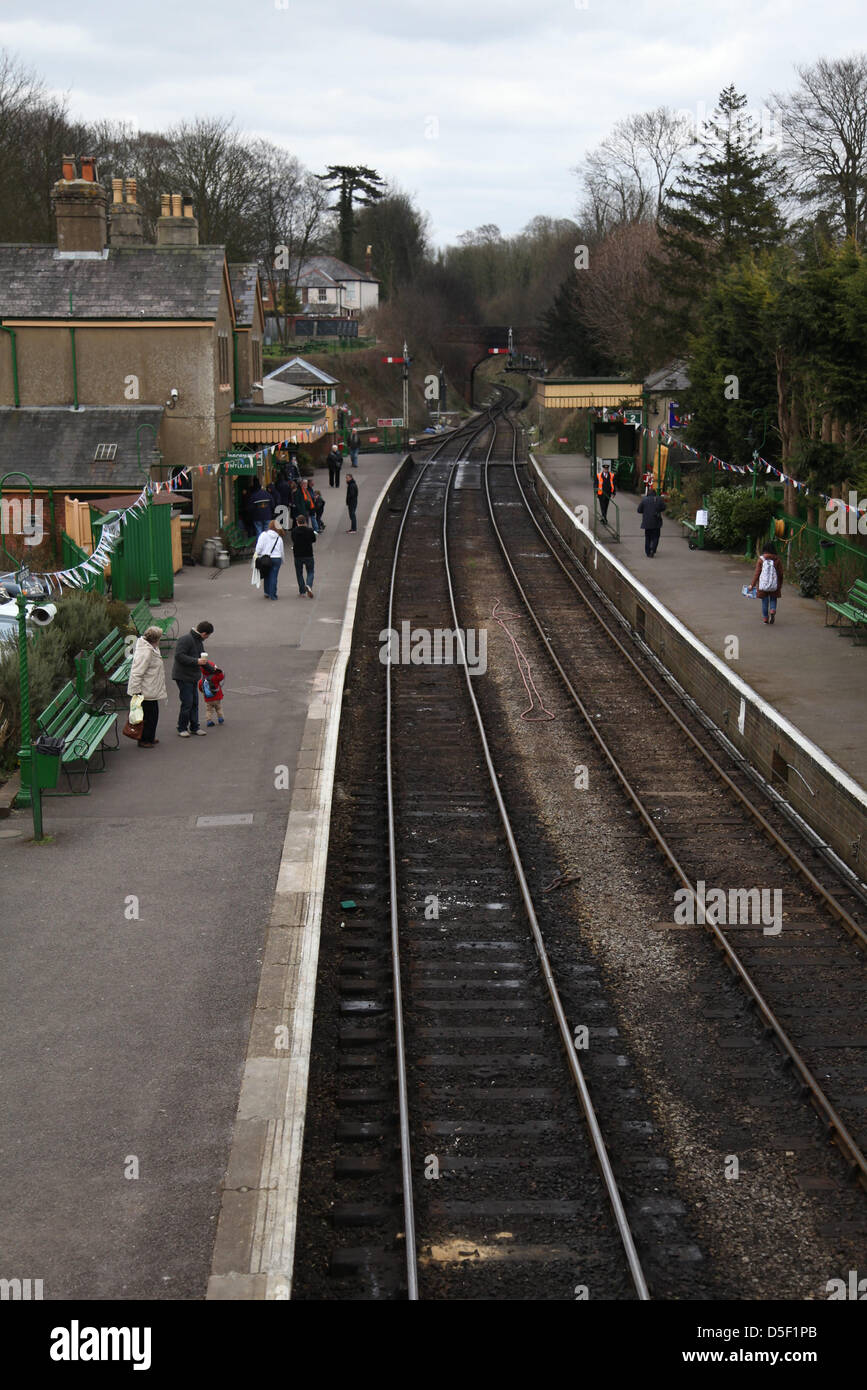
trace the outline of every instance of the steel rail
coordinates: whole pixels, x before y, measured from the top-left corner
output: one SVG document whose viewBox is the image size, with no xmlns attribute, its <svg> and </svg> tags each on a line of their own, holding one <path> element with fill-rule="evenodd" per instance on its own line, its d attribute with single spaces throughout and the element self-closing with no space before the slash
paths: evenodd
<svg viewBox="0 0 867 1390">
<path fill-rule="evenodd" d="M 867 948 L 867 932 L 820 882 L 791 845 L 784 840 L 745 793 L 737 785 L 704 744 L 696 737 L 662 693 L 641 668 L 613 630 L 590 601 L 551 543 L 550 539 L 531 510 L 514 460 L 513 468 L 517 484 L 528 515 L 560 568 L 583 602 L 636 673 L 699 753 L 770 839 L 823 900 L 829 909 L 861 947 Z M 586 574 L 580 560 L 573 555 L 574 563 Z"/>
<path fill-rule="evenodd" d="M 833 1138 L 847 1159 L 862 1185 L 867 1187 L 867 1159 L 854 1138 L 769 1005 L 728 940 L 715 923 L 705 921 L 702 925 L 707 928 L 762 1016 L 766 1027 L 773 1032 L 787 1057 L 791 1062 L 817 1110 L 833 1132 Z M 485 487 L 491 523 L 505 561 L 525 608 L 565 686 L 600 750 L 661 851 L 684 887 L 695 896 L 696 889 L 625 774 L 610 747 L 599 731 L 553 649 L 516 573 L 495 518 L 486 463 L 485 468 Z M 512 425 L 515 447 L 518 434 Z"/>
<path fill-rule="evenodd" d="M 394 792 L 393 783 L 394 766 L 392 750 L 392 644 L 389 640 L 386 668 L 386 769 L 389 876 L 390 923 L 399 1123 L 403 1198 L 405 1253 L 408 1301 L 418 1301 L 418 1267 L 413 1195 L 412 1164 L 400 956 Z M 414 495 L 437 454 L 455 439 L 455 434 L 443 441 L 424 464 L 407 498 L 396 539 L 389 587 L 388 632 L 394 631 L 393 614 L 397 571 L 402 539 Z M 472 440 L 494 425 L 494 415 L 489 410 L 490 419 L 469 434 Z"/>
<path fill-rule="evenodd" d="M 568 1064 L 575 1083 L 626 1257 L 631 1277 L 639 1300 L 648 1301 L 650 1296 L 629 1224 L 584 1074 L 579 1062 L 573 1038 L 559 994 L 508 813 L 500 790 L 498 776 L 492 760 L 481 712 L 474 692 L 466 658 L 466 649 L 457 611 L 449 562 L 448 539 L 448 502 L 456 465 L 452 466 L 446 489 L 443 507 L 443 541 L 445 573 L 448 586 L 454 627 L 458 635 L 466 685 L 473 708 L 491 785 L 497 804 L 538 957 L 565 1051 Z M 483 467 L 487 476 L 487 463 L 495 443 L 496 431 Z"/>
</svg>

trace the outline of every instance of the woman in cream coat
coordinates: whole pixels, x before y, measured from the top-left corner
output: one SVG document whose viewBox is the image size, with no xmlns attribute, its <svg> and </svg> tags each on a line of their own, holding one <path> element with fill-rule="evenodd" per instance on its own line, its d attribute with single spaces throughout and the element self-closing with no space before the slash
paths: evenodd
<svg viewBox="0 0 867 1390">
<path fill-rule="evenodd" d="M 143 726 L 138 748 L 153 748 L 159 741 L 155 736 L 159 713 L 158 702 L 167 698 L 167 693 L 163 661 L 160 652 L 161 629 L 152 625 L 137 639 L 127 689 L 129 695 L 141 695 L 143 700 Z"/>
</svg>

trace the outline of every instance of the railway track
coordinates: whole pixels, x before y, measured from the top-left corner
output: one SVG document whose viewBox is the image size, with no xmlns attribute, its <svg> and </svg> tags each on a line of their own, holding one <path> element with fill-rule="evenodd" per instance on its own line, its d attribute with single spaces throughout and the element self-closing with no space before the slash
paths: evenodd
<svg viewBox="0 0 867 1390">
<path fill-rule="evenodd" d="M 656 670 L 626 647 L 589 575 L 581 573 L 541 511 L 535 516 L 513 460 L 517 441 L 512 433 L 513 467 L 484 470 L 490 523 L 528 613 L 593 741 L 679 886 L 696 896 L 699 881 L 726 894 L 759 886 L 779 896 L 780 922 L 730 921 L 698 923 L 706 928 L 823 1120 L 854 1176 L 867 1187 L 867 1114 L 863 1054 L 867 975 L 863 951 L 867 943 L 867 902 L 849 880 L 835 875 L 812 843 L 797 840 L 775 803 L 762 804 L 744 767 L 711 745 L 707 731 L 687 708 L 676 709 Z M 605 711 L 604 722 L 594 718 L 585 701 Z M 575 623 L 576 601 L 591 621 Z M 527 558 L 527 547 L 544 542 L 544 551 Z M 647 728 L 654 728 L 652 755 L 648 755 Z M 836 1000 L 835 1014 L 828 1016 L 828 1000 Z"/>
<path fill-rule="evenodd" d="M 497 409 L 438 445 L 428 463 L 415 472 L 368 562 L 347 690 L 349 710 L 362 715 L 363 741 L 342 730 L 322 948 L 293 1298 L 636 1298 L 729 1298 L 738 1285 L 705 1254 L 646 1090 L 640 1088 L 605 972 L 573 920 L 575 901 L 559 840 L 527 806 L 503 730 L 473 693 L 484 688 L 459 665 L 380 664 L 383 629 L 447 629 L 491 623 L 479 596 L 497 593 L 514 608 L 518 583 L 533 608 L 536 671 L 558 659 L 573 722 L 584 724 L 588 766 L 613 781 L 649 846 L 675 847 L 672 885 L 698 874 L 724 885 L 765 861 L 750 858 L 744 808 L 752 787 L 740 768 L 726 764 L 723 782 L 691 742 L 709 740 L 699 720 L 680 709 L 690 738 L 676 725 L 632 782 L 614 767 L 636 757 L 629 739 L 641 701 L 659 703 L 632 666 L 610 613 L 581 575 L 521 487 L 515 465 L 515 427 Z M 858 1106 L 844 1108 L 844 1086 L 824 1087 L 794 1043 L 779 976 L 815 981 L 814 1022 L 836 984 L 844 994 L 859 951 L 838 922 L 791 926 L 818 901 L 789 854 L 778 880 L 786 905 L 785 960 L 762 953 L 762 932 L 716 933 L 719 945 L 768 1029 L 766 1008 L 798 1057 L 786 1053 L 800 1086 L 817 1081 L 810 1093 L 852 1165 L 859 1150 Z M 695 983 L 725 1028 L 737 1012 L 714 964 Z M 781 1142 L 813 1156 L 825 1140 L 791 1126 Z M 491 548 L 492 522 L 506 535 L 503 559 Z M 762 809 L 778 839 L 786 828 L 771 805 Z M 825 879 L 825 892 L 842 908 L 845 889 Z M 777 1077 L 761 1104 L 779 1105 Z M 671 699 L 650 663 L 643 674 Z M 599 740 L 601 709 L 613 750 Z M 709 857 L 722 826 L 724 850 Z M 732 1070 L 757 1079 L 760 1067 Z M 861 925 L 851 897 L 845 912 Z"/>
</svg>

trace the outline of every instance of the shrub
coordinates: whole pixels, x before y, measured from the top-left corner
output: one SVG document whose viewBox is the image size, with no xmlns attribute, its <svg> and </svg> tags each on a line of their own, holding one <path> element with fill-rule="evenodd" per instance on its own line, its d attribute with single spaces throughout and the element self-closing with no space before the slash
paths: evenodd
<svg viewBox="0 0 867 1390">
<path fill-rule="evenodd" d="M 865 566 L 852 556 L 843 553 L 821 570 L 819 580 L 819 591 L 823 597 L 834 602 L 840 602 L 844 600 L 856 579 L 865 578 Z"/>
<path fill-rule="evenodd" d="M 687 513 L 687 501 L 683 493 L 678 489 L 672 488 L 665 494 L 666 506 L 666 518 L 676 522 L 681 520 Z"/>
<path fill-rule="evenodd" d="M 776 509 L 776 502 L 766 495 L 758 494 L 754 497 L 748 493 L 737 498 L 732 509 L 732 525 L 739 530 L 739 539 L 752 538 L 758 544 L 766 534 Z"/>
<path fill-rule="evenodd" d="M 806 598 L 815 598 L 819 592 L 820 582 L 820 565 L 818 560 L 815 556 L 805 555 L 796 560 L 794 564 L 794 569 L 798 582 L 801 595 Z"/>
<path fill-rule="evenodd" d="M 763 493 L 758 493 L 754 499 L 750 486 L 714 488 L 710 495 L 707 534 L 712 543 L 722 549 L 734 549 L 745 542 L 748 536 L 759 537 L 766 531 L 775 509 L 775 502 Z"/>
</svg>

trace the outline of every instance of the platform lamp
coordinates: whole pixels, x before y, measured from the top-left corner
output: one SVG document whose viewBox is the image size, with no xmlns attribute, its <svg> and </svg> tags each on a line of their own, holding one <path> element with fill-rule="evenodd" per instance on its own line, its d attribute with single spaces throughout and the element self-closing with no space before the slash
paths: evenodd
<svg viewBox="0 0 867 1390">
<path fill-rule="evenodd" d="M 33 773 L 33 756 L 26 617 L 27 599 L 23 584 L 19 584 L 17 599 L 18 617 L 18 639 L 21 745 L 18 751 L 21 785 L 15 799 L 15 805 L 23 809 L 31 807 L 35 841 L 43 840 L 41 804 L 41 794 Z M 11 471 L 0 478 L 0 500 L 4 486 L 9 478 L 16 477 L 25 480 L 29 490 L 31 517 L 34 509 L 34 489 L 30 477 L 21 471 Z M 17 558 L 7 550 L 2 530 L 2 507 L 0 507 L 0 547 L 4 556 L 8 559 L 15 574 L 20 574 L 22 567 Z"/>
<path fill-rule="evenodd" d="M 751 492 L 754 500 L 756 496 L 759 455 L 765 444 L 767 433 L 767 407 L 758 407 L 750 411 L 750 421 L 746 438 L 752 452 L 752 487 Z M 761 441 L 756 447 L 753 419 L 758 416 L 762 416 L 763 432 Z M 754 559 L 752 534 L 749 533 L 747 539 L 745 558 L 750 560 Z"/>
<path fill-rule="evenodd" d="M 156 427 L 147 421 L 138 426 L 136 433 L 138 464 L 139 469 L 145 476 L 148 484 L 147 493 L 148 534 L 149 558 L 148 597 L 150 605 L 158 605 L 160 601 L 158 576 L 156 572 L 153 521 L 153 495 L 151 487 L 150 464 L 146 470 L 142 463 L 140 434 L 143 429 L 150 429 L 153 434 L 153 444 L 152 453 L 160 460 L 163 456 L 156 446 L 157 434 Z"/>
</svg>

